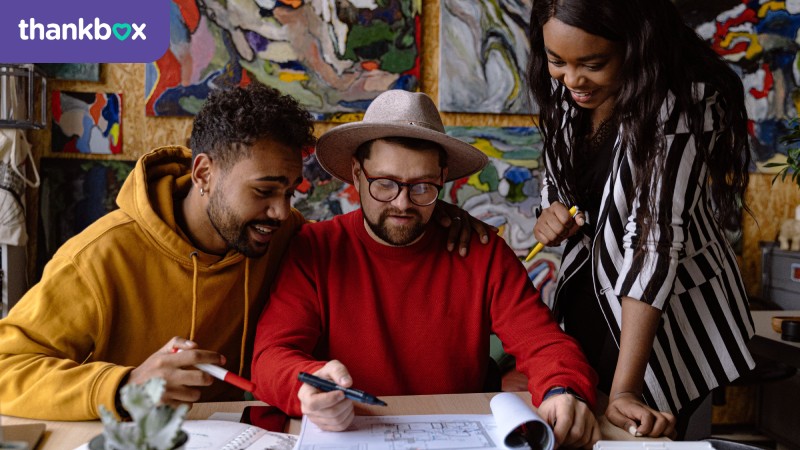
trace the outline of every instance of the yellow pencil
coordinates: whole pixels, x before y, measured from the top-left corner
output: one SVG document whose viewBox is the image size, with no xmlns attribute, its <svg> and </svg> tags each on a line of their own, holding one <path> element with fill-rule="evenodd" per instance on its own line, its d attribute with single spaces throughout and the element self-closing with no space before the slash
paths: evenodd
<svg viewBox="0 0 800 450">
<path fill-rule="evenodd" d="M 538 242 L 527 256 L 525 259 L 525 263 L 529 261 L 540 251 L 544 248 L 544 244 Z M 572 206 L 569 210 L 570 215 L 574 218 L 578 211 L 577 206 Z"/>
</svg>

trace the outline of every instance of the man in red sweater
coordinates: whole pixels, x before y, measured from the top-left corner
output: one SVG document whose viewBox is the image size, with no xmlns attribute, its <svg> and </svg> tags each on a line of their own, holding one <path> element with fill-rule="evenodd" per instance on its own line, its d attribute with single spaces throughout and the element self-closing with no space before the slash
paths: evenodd
<svg viewBox="0 0 800 450">
<path fill-rule="evenodd" d="M 503 240 L 493 235 L 488 245 L 473 245 L 469 258 L 455 256 L 437 244 L 448 231 L 430 219 L 443 182 L 467 176 L 481 169 L 488 160 L 478 149 L 446 135 L 434 103 L 424 94 L 396 90 L 383 93 L 373 101 L 362 122 L 341 125 L 319 138 L 317 159 L 330 174 L 354 185 L 360 196 L 361 209 L 328 221 L 304 225 L 290 245 L 257 328 L 252 372 L 257 397 L 295 416 L 303 414 L 324 430 L 344 430 L 354 418 L 353 405 L 340 391 L 322 392 L 296 380 L 302 370 L 348 387 L 354 385 L 377 396 L 481 392 L 487 377 L 490 332 L 496 333 L 529 381 L 529 389 L 542 417 L 552 424 L 559 445 L 590 446 L 601 436 L 591 408 L 594 403 L 596 376 L 575 342 L 560 329 L 528 279 L 524 267 Z"/>
</svg>

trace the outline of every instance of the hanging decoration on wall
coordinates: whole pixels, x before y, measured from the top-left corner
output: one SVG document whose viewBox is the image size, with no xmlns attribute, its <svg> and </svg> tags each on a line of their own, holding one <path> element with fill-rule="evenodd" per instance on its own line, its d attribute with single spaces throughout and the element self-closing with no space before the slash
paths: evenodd
<svg viewBox="0 0 800 450">
<path fill-rule="evenodd" d="M 257 80 L 295 98 L 319 120 L 350 121 L 358 119 L 374 97 L 388 89 L 418 90 L 420 75 L 420 41 L 421 3 L 417 0 L 319 0 L 315 1 L 293 0 L 254 1 L 250 0 L 172 0 L 170 47 L 163 57 L 146 67 L 146 114 L 150 116 L 195 115 L 212 90 L 233 86 L 243 86 Z"/>
<path fill-rule="evenodd" d="M 116 198 L 125 179 L 135 165 L 134 161 L 72 159 L 54 158 L 41 158 L 41 179 L 39 229 L 44 231 L 37 236 L 37 273 L 41 273 L 42 269 L 58 248 L 70 238 L 110 211 L 117 209 Z"/>
<path fill-rule="evenodd" d="M 538 111 L 530 106 L 525 76 L 529 55 L 528 28 L 533 0 L 509 1 L 479 0 L 467 2 L 459 0 L 441 0 L 440 19 L 440 52 L 439 107 L 441 111 L 481 113 L 529 114 Z"/>
<path fill-rule="evenodd" d="M 108 93 L 87 93 L 60 91 L 54 90 L 52 94 L 52 112 L 53 116 L 52 137 L 52 152 L 90 153 L 105 154 L 118 154 L 122 152 L 122 143 L 121 112 L 122 94 Z"/>
<path fill-rule="evenodd" d="M 46 77 L 63 80 L 71 80 L 97 82 L 100 80 L 100 63 L 40 63 L 35 66 L 42 70 Z"/>
<path fill-rule="evenodd" d="M 540 192 L 542 143 L 539 133 L 532 127 L 445 127 L 449 135 L 471 144 L 489 156 L 490 163 L 480 172 L 471 176 L 447 183 L 439 197 L 451 203 L 457 204 L 481 220 L 500 229 L 500 234 L 517 254 L 524 257 L 534 243 L 532 232 L 536 220 L 534 212 L 541 202 Z M 359 208 L 359 197 L 353 186 L 333 178 L 323 170 L 313 154 L 304 161 L 303 182 L 298 188 L 292 201 L 294 207 L 301 211 L 306 218 L 312 220 L 324 220 Z"/>
<path fill-rule="evenodd" d="M 786 148 L 778 139 L 787 132 L 787 120 L 796 117 L 800 108 L 800 74 L 797 70 L 800 45 L 800 2 L 714 0 L 703 2 L 681 0 L 677 2 L 687 23 L 695 29 L 702 38 L 709 42 L 713 49 L 727 60 L 743 80 L 751 140 L 751 146 L 759 169 L 767 162 L 785 161 Z"/>
</svg>

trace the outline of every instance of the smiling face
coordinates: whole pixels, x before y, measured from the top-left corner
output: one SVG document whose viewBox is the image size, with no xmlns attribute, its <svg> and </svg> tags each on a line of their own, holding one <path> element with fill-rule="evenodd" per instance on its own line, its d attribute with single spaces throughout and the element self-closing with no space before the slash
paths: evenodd
<svg viewBox="0 0 800 450">
<path fill-rule="evenodd" d="M 548 67 L 550 75 L 564 85 L 570 91 L 572 99 L 580 106 L 594 111 L 594 115 L 599 115 L 604 118 L 611 114 L 619 87 L 623 60 L 622 45 L 599 36 L 588 33 L 579 28 L 568 25 L 555 18 L 551 18 L 543 26 L 543 40 L 548 59 Z"/>
<path fill-rule="evenodd" d="M 435 205 L 419 206 L 411 202 L 407 187 L 403 187 L 399 195 L 391 202 L 382 202 L 374 199 L 369 192 L 369 183 L 366 178 L 365 170 L 372 179 L 384 177 L 407 183 L 427 182 L 440 185 L 446 177 L 447 171 L 439 166 L 439 153 L 436 149 L 424 150 L 414 150 L 383 140 L 376 140 L 372 145 L 368 156 L 363 163 L 363 171 L 360 164 L 354 157 L 353 162 L 353 177 L 356 189 L 359 193 L 361 205 L 368 233 L 377 241 L 391 246 L 405 246 L 414 243 L 424 234 L 425 226 L 431 218 Z"/>
<path fill-rule="evenodd" d="M 270 139 L 260 139 L 250 147 L 248 156 L 242 158 L 226 170 L 220 167 L 215 170 L 222 173 L 211 191 L 206 211 L 209 219 L 216 232 L 220 246 L 238 251 L 248 257 L 254 258 L 265 254 L 273 234 L 284 220 L 288 219 L 291 209 L 290 200 L 297 186 L 302 180 L 302 158 L 300 152 Z"/>
</svg>

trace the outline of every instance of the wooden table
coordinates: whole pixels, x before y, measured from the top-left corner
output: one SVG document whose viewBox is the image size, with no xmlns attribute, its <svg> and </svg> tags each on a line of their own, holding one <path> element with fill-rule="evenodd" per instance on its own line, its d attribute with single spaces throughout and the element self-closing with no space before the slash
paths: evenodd
<svg viewBox="0 0 800 450">
<path fill-rule="evenodd" d="M 496 393 L 480 393 L 478 394 L 459 394 L 416 396 L 386 396 L 380 398 L 388 403 L 388 407 L 356 405 L 356 415 L 399 415 L 422 414 L 490 414 L 489 401 Z M 7 416 L 2 416 L 2 425 L 30 423 L 45 423 L 48 428 L 38 450 L 72 450 L 87 442 L 93 437 L 102 432 L 102 425 L 99 421 L 77 422 L 47 421 L 25 419 Z M 245 406 L 265 404 L 261 402 L 253 401 L 251 402 L 228 402 L 195 404 L 188 414 L 186 419 L 205 419 L 217 412 L 241 412 Z M 600 417 L 602 439 L 613 440 L 635 440 L 630 434 L 610 424 L 604 417 Z M 298 435 L 300 428 L 300 420 L 292 419 L 286 432 Z M 530 404 L 530 393 L 515 393 L 518 395 Z"/>
</svg>

